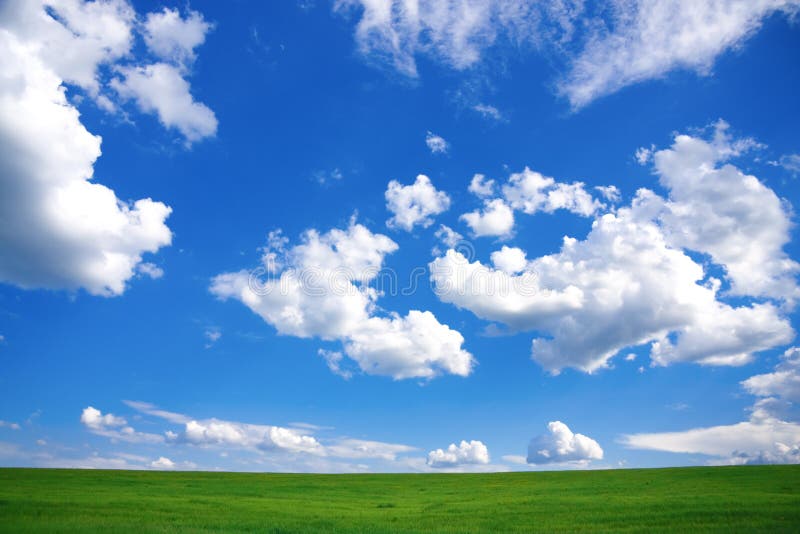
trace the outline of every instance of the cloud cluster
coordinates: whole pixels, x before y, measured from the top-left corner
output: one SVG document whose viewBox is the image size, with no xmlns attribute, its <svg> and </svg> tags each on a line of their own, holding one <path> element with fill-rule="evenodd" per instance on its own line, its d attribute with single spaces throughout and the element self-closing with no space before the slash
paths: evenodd
<svg viewBox="0 0 800 534">
<path fill-rule="evenodd" d="M 548 422 L 548 432 L 532 439 L 528 448 L 527 462 L 531 464 L 552 464 L 567 463 L 584 465 L 593 460 L 599 460 L 603 458 L 603 450 L 595 440 L 581 434 L 572 432 L 567 425 L 559 421 Z"/>
<path fill-rule="evenodd" d="M 778 302 L 766 301 L 734 305 L 721 301 L 723 283 L 729 283 L 727 294 L 771 297 L 791 302 L 797 293 L 796 276 L 797 264 L 786 256 L 782 246 L 788 241 L 789 213 L 777 196 L 755 177 L 746 175 L 725 160 L 741 152 L 743 145 L 728 138 L 724 123 L 717 125 L 712 141 L 685 135 L 677 136 L 672 147 L 655 153 L 655 168 L 670 197 L 665 199 L 646 189 L 639 190 L 630 205 L 599 216 L 584 241 L 566 236 L 560 252 L 526 261 L 523 252 L 505 248 L 493 254 L 494 268 L 469 259 L 453 249 L 430 263 L 431 278 L 440 299 L 471 311 L 483 319 L 504 323 L 513 329 L 542 332 L 532 343 L 532 358 L 552 373 L 568 366 L 589 372 L 608 365 L 608 360 L 624 348 L 651 343 L 651 360 L 659 366 L 681 361 L 713 365 L 740 365 L 750 361 L 754 353 L 790 342 L 795 335 Z M 708 275 L 705 266 L 692 259 L 686 250 L 706 253 L 725 271 L 724 281 Z"/>
<path fill-rule="evenodd" d="M 436 190 L 427 176 L 423 175 L 418 175 L 414 183 L 410 185 L 401 185 L 396 179 L 389 182 L 385 195 L 387 210 L 394 215 L 386 223 L 389 228 L 399 228 L 410 232 L 417 224 L 425 229 L 433 223 L 433 217 L 447 210 L 450 205 L 450 198 L 446 193 Z"/>
<path fill-rule="evenodd" d="M 282 334 L 306 338 L 315 337 L 331 341 L 342 341 L 344 352 L 364 373 L 388 376 L 398 379 L 418 377 L 431 378 L 441 373 L 467 376 L 473 367 L 473 356 L 462 348 L 463 338 L 460 333 L 439 322 L 431 312 L 411 310 L 404 316 L 393 313 L 378 316 L 376 302 L 380 293 L 368 284 L 380 274 L 386 255 L 398 249 L 397 244 L 384 235 L 371 233 L 365 226 L 352 222 L 346 230 L 334 229 L 322 234 L 312 229 L 305 233 L 300 244 L 287 249 L 285 239 L 273 236 L 272 245 L 265 250 L 262 270 L 267 276 L 265 280 L 254 279 L 253 274 L 247 271 L 220 274 L 212 281 L 211 292 L 220 298 L 239 300 Z M 335 362 L 338 370 L 342 359 L 334 357 L 328 363 Z"/>
<path fill-rule="evenodd" d="M 475 174 L 467 190 L 483 200 L 484 204 L 482 209 L 464 214 L 460 217 L 470 228 L 474 237 L 491 236 L 506 238 L 512 236 L 514 224 L 514 209 L 530 215 L 540 212 L 552 213 L 558 210 L 564 210 L 586 217 L 593 215 L 607 206 L 589 194 L 582 182 L 565 183 L 557 182 L 554 178 L 545 176 L 526 167 L 522 172 L 511 174 L 506 184 L 502 186 L 502 194 L 495 198 L 497 187 L 495 181 L 488 179 L 482 174 Z M 606 194 L 615 192 L 609 186 L 600 188 Z"/>
<path fill-rule="evenodd" d="M 447 152 L 449 148 L 449 144 L 444 138 L 429 131 L 428 131 L 426 135 L 426 144 L 432 154 L 442 154 Z"/>
<path fill-rule="evenodd" d="M 489 464 L 490 460 L 488 449 L 481 441 L 473 440 L 469 442 L 462 440 L 458 446 L 454 443 L 449 445 L 447 449 L 436 449 L 429 452 L 427 458 L 427 465 L 436 468 L 450 468 L 464 465 L 483 464 Z"/>
</svg>

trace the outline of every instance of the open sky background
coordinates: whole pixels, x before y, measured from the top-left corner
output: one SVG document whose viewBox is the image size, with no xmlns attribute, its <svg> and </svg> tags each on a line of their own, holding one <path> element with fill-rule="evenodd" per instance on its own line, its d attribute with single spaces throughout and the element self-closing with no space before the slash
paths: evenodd
<svg viewBox="0 0 800 534">
<path fill-rule="evenodd" d="M 772 0 L 589 2 L 370 0 L 275 2 L 0 0 L 0 465 L 297 471 L 432 471 L 638 467 L 800 461 L 800 349 L 794 349 L 799 251 L 796 221 L 800 167 L 800 2 Z M 248 272 L 263 266 L 275 277 L 313 271 L 322 281 L 317 288 L 253 294 Z M 373 271 L 381 268 L 397 277 L 401 288 L 418 272 L 413 292 L 374 291 Z M 500 296 L 481 285 L 459 287 L 468 272 L 502 283 L 524 280 Z"/>
</svg>

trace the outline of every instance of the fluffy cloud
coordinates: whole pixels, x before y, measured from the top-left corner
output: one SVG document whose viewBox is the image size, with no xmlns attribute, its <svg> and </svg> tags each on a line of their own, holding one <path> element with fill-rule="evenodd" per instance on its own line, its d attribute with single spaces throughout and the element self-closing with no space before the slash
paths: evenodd
<svg viewBox="0 0 800 534">
<path fill-rule="evenodd" d="M 143 34 L 146 45 L 151 52 L 161 59 L 177 64 L 189 65 L 195 60 L 195 49 L 204 43 L 206 34 L 212 27 L 199 12 L 189 10 L 185 19 L 182 17 L 177 9 L 164 8 L 161 12 L 148 13 L 144 21 L 144 29 Z"/>
<path fill-rule="evenodd" d="M 581 182 L 576 182 L 569 184 L 557 182 L 553 178 L 545 176 L 526 167 L 522 172 L 512 174 L 507 183 L 502 187 L 504 197 L 511 207 L 527 214 L 534 214 L 540 211 L 548 213 L 563 209 L 582 216 L 591 216 L 604 206 L 588 193 Z"/>
<path fill-rule="evenodd" d="M 800 265 L 788 257 L 783 248 L 790 240 L 791 219 L 789 209 L 773 191 L 752 175 L 747 175 L 726 161 L 756 144 L 750 139 L 734 141 L 727 132 L 728 124 L 719 120 L 714 126 L 714 135 L 710 141 L 687 135 L 676 135 L 672 148 L 655 152 L 654 160 L 660 183 L 669 190 L 669 198 L 660 219 L 671 245 L 709 254 L 714 262 L 724 267 L 731 285 L 730 292 L 735 295 L 749 295 L 793 300 L 800 296 L 796 281 Z"/>
<path fill-rule="evenodd" d="M 9 428 L 13 430 L 20 430 L 21 427 L 18 423 L 1 420 L 0 421 L 0 428 Z"/>
<path fill-rule="evenodd" d="M 393 215 L 386 223 L 391 228 L 400 228 L 410 232 L 416 224 L 425 228 L 432 224 L 434 216 L 447 210 L 450 205 L 450 198 L 446 193 L 436 190 L 427 176 L 423 175 L 418 175 L 413 185 L 402 186 L 397 180 L 391 180 L 385 193 L 386 207 Z"/>
<path fill-rule="evenodd" d="M 149 464 L 151 468 L 159 470 L 173 470 L 176 466 L 174 462 L 168 458 L 162 456 L 155 460 Z"/>
<path fill-rule="evenodd" d="M 4 73 L 0 85 L 0 211 L 5 215 L 0 229 L 0 279 L 27 288 L 84 288 L 94 295 L 118 295 L 124 292 L 126 283 L 135 273 L 143 254 L 156 251 L 171 242 L 171 233 L 165 222 L 171 211 L 165 204 L 146 198 L 130 203 L 119 200 L 111 189 L 92 181 L 94 163 L 100 155 L 100 138 L 89 133 L 80 122 L 78 111 L 67 101 L 61 77 L 42 58 L 43 51 L 35 41 L 22 41 L 6 26 L 12 22 L 4 11 L 0 16 L 0 70 Z M 11 2 L 5 11 L 19 6 Z"/>
<path fill-rule="evenodd" d="M 461 334 L 438 322 L 434 315 L 427 311 L 410 310 L 404 317 L 391 312 L 388 316 L 377 316 L 376 301 L 380 293 L 369 285 L 378 275 L 383 265 L 384 257 L 397 249 L 397 244 L 384 235 L 374 234 L 362 225 L 353 223 L 345 230 L 334 229 L 324 234 L 309 229 L 299 244 L 286 250 L 284 239 L 273 236 L 272 245 L 265 250 L 263 271 L 268 275 L 267 280 L 259 280 L 246 271 L 221 274 L 213 279 L 211 292 L 223 299 L 233 298 L 240 301 L 274 327 L 281 334 L 341 341 L 346 355 L 365 373 L 390 376 L 396 379 L 418 377 L 431 378 L 443 372 L 464 376 L 471 372 L 474 358 L 462 348 L 463 340 Z"/>
<path fill-rule="evenodd" d="M 449 445 L 447 449 L 438 449 L 430 451 L 427 458 L 427 465 L 437 468 L 442 468 L 455 467 L 463 465 L 478 464 L 488 464 L 490 461 L 489 453 L 487 447 L 480 441 L 473 440 L 469 442 L 462 440 L 458 446 L 454 443 Z"/>
<path fill-rule="evenodd" d="M 483 209 L 463 214 L 460 218 L 469 226 L 474 236 L 478 237 L 487 236 L 509 237 L 512 233 L 514 224 L 514 217 L 513 210 L 501 199 L 492 199 L 485 202 Z"/>
<path fill-rule="evenodd" d="M 794 12 L 799 3 L 792 0 L 725 0 L 714 2 L 693 2 L 689 4 L 677 0 L 639 1 L 631 2 L 619 0 L 613 4 L 610 28 L 590 37 L 582 51 L 573 59 L 569 72 L 561 83 L 560 90 L 576 108 L 582 107 L 596 98 L 613 92 L 625 86 L 645 80 L 657 78 L 676 68 L 691 69 L 701 74 L 708 74 L 719 54 L 738 45 L 758 29 L 764 19 L 776 11 Z"/>
<path fill-rule="evenodd" d="M 472 193 L 480 198 L 485 198 L 492 197 L 495 192 L 495 181 L 492 179 L 488 179 L 482 174 L 475 174 L 471 180 L 468 190 Z"/>
<path fill-rule="evenodd" d="M 157 63 L 143 66 L 127 66 L 116 69 L 120 76 L 112 80 L 111 85 L 123 99 L 134 99 L 143 112 L 157 114 L 159 120 L 165 127 L 177 129 L 184 137 L 188 144 L 215 135 L 218 123 L 215 114 L 205 105 L 194 100 L 190 92 L 189 83 L 185 80 L 178 67 L 165 63 Z"/>
<path fill-rule="evenodd" d="M 629 206 L 598 217 L 585 241 L 566 237 L 559 253 L 529 260 L 522 270 L 519 252 L 509 265 L 509 250 L 495 252 L 496 268 L 491 268 L 451 250 L 430 264 L 431 277 L 440 299 L 469 310 L 485 320 L 502 322 L 514 329 L 544 332 L 547 336 L 532 340 L 532 357 L 552 373 L 569 366 L 589 372 L 607 365 L 607 361 L 623 348 L 650 343 L 653 364 L 666 365 L 680 360 L 712 365 L 738 365 L 748 362 L 754 353 L 790 342 L 795 334 L 776 303 L 767 301 L 733 306 L 718 299 L 722 282 L 712 277 L 684 251 L 683 247 L 710 254 L 725 270 L 733 292 L 789 298 L 797 292 L 794 277 L 797 264 L 787 258 L 781 247 L 787 240 L 788 213 L 772 191 L 754 177 L 744 175 L 730 164 L 717 169 L 715 155 L 737 153 L 742 145 L 719 135 L 719 128 L 713 141 L 678 135 L 672 148 L 657 153 L 656 166 L 671 195 L 667 200 L 645 189 L 639 191 Z"/>
<path fill-rule="evenodd" d="M 572 433 L 568 426 L 560 421 L 548 422 L 548 432 L 531 440 L 528 449 L 527 462 L 533 464 L 570 463 L 584 465 L 593 460 L 603 459 L 603 450 L 595 440 L 581 434 Z"/>
<path fill-rule="evenodd" d="M 80 419 L 81 422 L 88 430 L 97 435 L 109 438 L 115 441 L 121 441 L 135 443 L 159 443 L 164 441 L 163 437 L 159 435 L 139 432 L 132 427 L 128 425 L 125 419 L 109 413 L 105 414 L 93 407 L 89 406 L 83 410 Z"/>
<path fill-rule="evenodd" d="M 793 347 L 786 350 L 782 357 L 781 361 L 776 367 L 774 372 L 753 376 L 742 382 L 743 387 L 751 394 L 764 397 L 777 396 L 792 402 L 800 402 L 800 348 Z"/>
<path fill-rule="evenodd" d="M 478 174 L 474 175 L 468 188 L 470 192 L 484 199 L 484 208 L 461 215 L 461 219 L 469 226 L 476 237 L 489 236 L 509 237 L 513 234 L 514 218 L 514 209 L 530 215 L 540 212 L 550 213 L 563 209 L 582 216 L 591 216 L 606 206 L 586 191 L 583 183 L 575 182 L 570 184 L 558 182 L 553 178 L 545 176 L 526 167 L 522 172 L 511 174 L 506 184 L 502 185 L 502 198 L 490 198 L 495 194 L 496 186 L 494 180 L 487 180 L 484 175 Z M 599 188 L 604 194 L 619 194 L 613 186 Z"/>
<path fill-rule="evenodd" d="M 496 251 L 491 254 L 491 259 L 495 268 L 509 275 L 513 275 L 522 272 L 527 265 L 526 253 L 521 249 L 514 247 L 509 247 L 504 245 L 501 249 Z"/>
<path fill-rule="evenodd" d="M 445 153 L 448 151 L 449 145 L 447 141 L 442 137 L 438 135 L 434 134 L 429 130 L 426 135 L 426 144 L 431 152 L 431 153 L 435 154 L 440 153 Z"/>
</svg>

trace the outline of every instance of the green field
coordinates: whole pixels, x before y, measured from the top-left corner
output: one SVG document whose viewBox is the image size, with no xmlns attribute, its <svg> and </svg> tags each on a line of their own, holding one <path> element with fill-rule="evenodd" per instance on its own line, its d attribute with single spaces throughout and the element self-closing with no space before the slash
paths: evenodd
<svg viewBox="0 0 800 534">
<path fill-rule="evenodd" d="M 0 532 L 73 532 L 77 531 L 148 532 L 500 532 L 703 530 L 800 532 L 800 466 L 760 466 L 495 474 L 312 475 L 19 469 L 0 469 Z"/>
</svg>

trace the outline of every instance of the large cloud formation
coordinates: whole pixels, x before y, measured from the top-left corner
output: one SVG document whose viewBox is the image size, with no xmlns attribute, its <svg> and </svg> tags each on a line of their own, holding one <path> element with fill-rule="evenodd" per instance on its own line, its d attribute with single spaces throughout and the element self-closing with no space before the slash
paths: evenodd
<svg viewBox="0 0 800 534">
<path fill-rule="evenodd" d="M 646 189 L 639 190 L 630 205 L 598 216 L 584 241 L 566 236 L 560 252 L 519 263 L 525 252 L 499 251 L 493 255 L 494 267 L 471 260 L 453 249 L 430 263 L 431 277 L 439 297 L 484 319 L 503 323 L 515 330 L 530 330 L 546 334 L 532 341 L 532 358 L 554 374 L 567 366 L 590 372 L 602 367 L 623 348 L 651 344 L 651 360 L 659 366 L 681 361 L 713 365 L 741 365 L 751 360 L 753 354 L 791 341 L 795 333 L 780 309 L 783 304 L 791 305 L 797 294 L 797 263 L 788 258 L 782 247 L 789 241 L 789 209 L 772 191 L 754 176 L 746 175 L 727 161 L 753 144 L 734 141 L 727 135 L 727 125 L 720 121 L 711 140 L 678 134 L 672 147 L 655 153 L 655 169 L 670 195 L 666 199 Z M 690 256 L 689 251 L 705 253 L 724 271 L 722 280 L 708 274 L 705 267 Z M 729 294 L 773 298 L 735 305 L 720 300 Z"/>
<path fill-rule="evenodd" d="M 376 301 L 380 293 L 368 284 L 379 276 L 386 255 L 398 249 L 397 244 L 386 236 L 372 233 L 364 226 L 352 222 L 347 229 L 334 229 L 322 234 L 315 230 L 306 231 L 300 244 L 286 249 L 287 240 L 276 233 L 271 234 L 270 243 L 264 253 L 262 270 L 267 279 L 255 281 L 251 272 L 243 271 L 220 274 L 212 282 L 211 291 L 220 298 L 239 300 L 282 334 L 306 338 L 311 337 L 341 341 L 346 355 L 357 363 L 362 372 L 400 379 L 416 377 L 430 378 L 442 373 L 465 376 L 471 373 L 473 356 L 462 348 L 463 336 L 442 323 L 429 311 L 410 310 L 404 317 L 394 313 L 383 316 L 377 314 Z M 340 358 L 329 358 L 338 368 Z"/>
<path fill-rule="evenodd" d="M 86 2 L 79 0 L 24 1 L 14 0 L 0 4 L 0 183 L 0 280 L 25 288 L 84 289 L 91 294 L 109 296 L 122 294 L 136 271 L 155 277 L 160 271 L 143 262 L 143 256 L 171 243 L 172 234 L 165 222 L 172 210 L 165 204 L 146 198 L 130 202 L 119 199 L 113 190 L 93 180 L 94 164 L 100 156 L 101 138 L 89 132 L 81 122 L 78 110 L 67 97 L 67 86 L 109 112 L 117 108 L 108 85 L 108 72 L 124 61 L 129 66 L 137 15 L 125 0 Z"/>
</svg>

